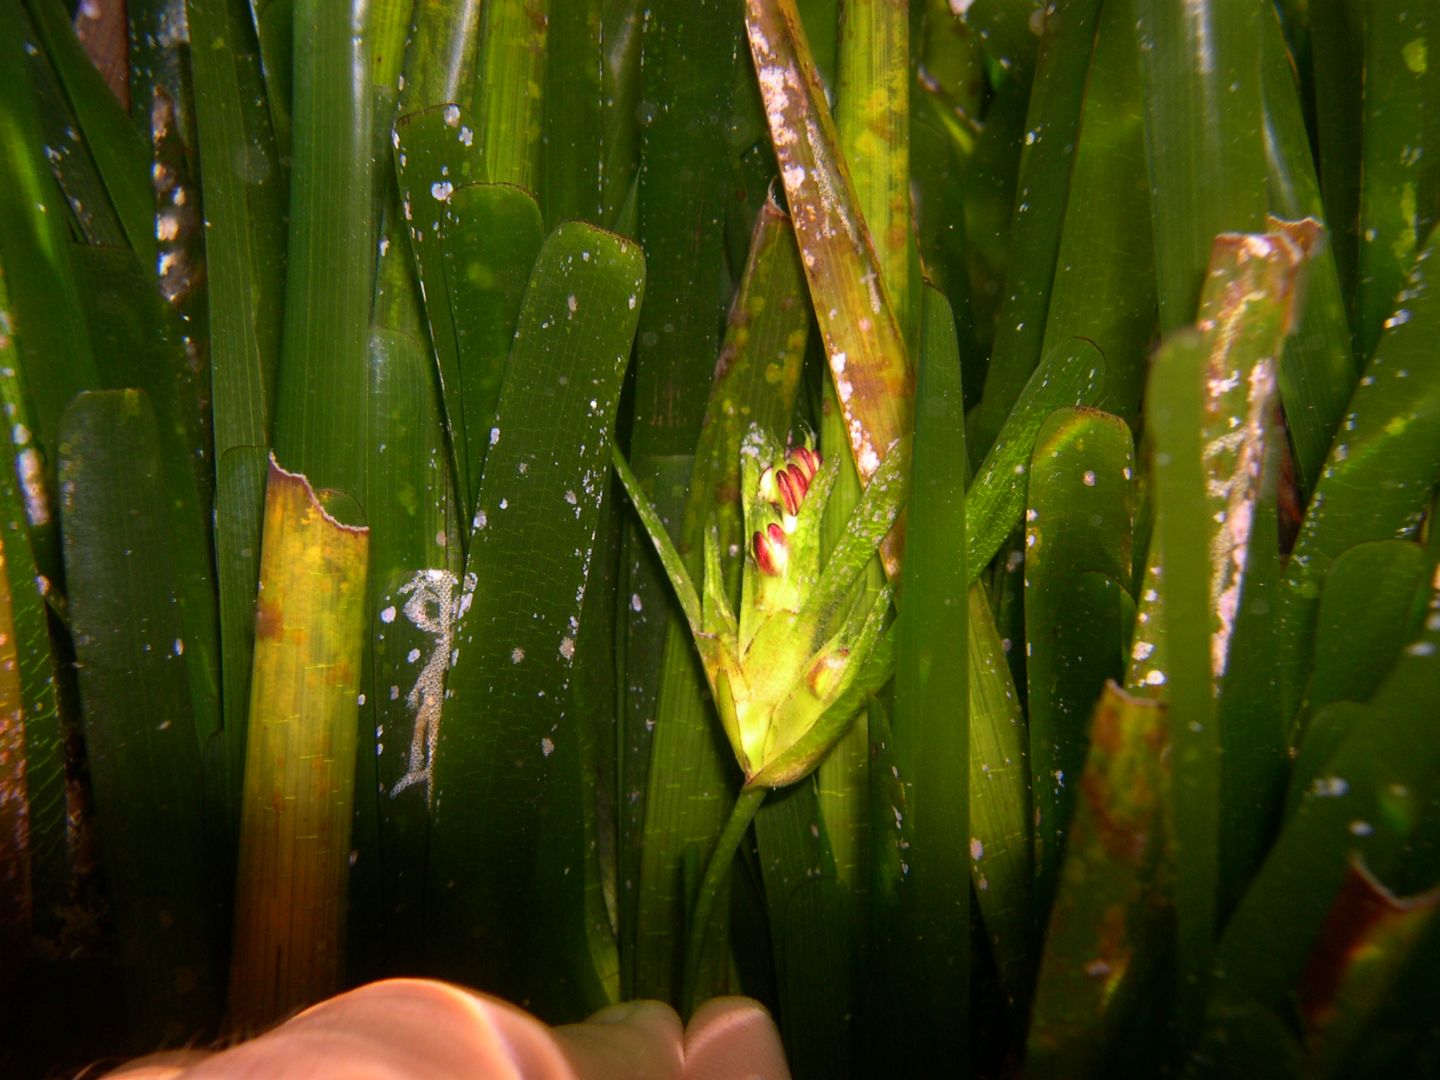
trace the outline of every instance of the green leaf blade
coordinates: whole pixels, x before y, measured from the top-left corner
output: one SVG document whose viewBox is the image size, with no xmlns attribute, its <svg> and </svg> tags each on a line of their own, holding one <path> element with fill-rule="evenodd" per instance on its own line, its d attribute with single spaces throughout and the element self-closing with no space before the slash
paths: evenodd
<svg viewBox="0 0 1440 1080">
<path fill-rule="evenodd" d="M 559 785 L 578 782 L 557 769 L 576 754 L 561 745 L 581 739 L 568 691 L 585 588 L 609 461 L 608 439 L 636 321 L 627 299 L 643 290 L 644 264 L 638 248 L 619 238 L 573 222 L 557 228 L 543 247 L 522 309 L 472 530 L 466 570 L 477 583 L 471 605 L 456 631 L 457 660 L 441 722 L 434 766 L 435 808 L 429 852 L 427 951 L 435 971 L 528 999 L 544 1016 L 569 1016 L 577 1008 L 575 983 L 563 972 L 536 969 L 518 958 L 553 932 L 568 908 L 564 894 L 537 904 L 532 889 L 539 871 L 534 848 L 548 829 L 580 829 L 579 821 L 557 821 L 548 809 Z M 584 873 L 576 865 L 568 878 L 583 905 Z M 477 849 L 488 852 L 484 867 L 472 858 Z"/>
</svg>

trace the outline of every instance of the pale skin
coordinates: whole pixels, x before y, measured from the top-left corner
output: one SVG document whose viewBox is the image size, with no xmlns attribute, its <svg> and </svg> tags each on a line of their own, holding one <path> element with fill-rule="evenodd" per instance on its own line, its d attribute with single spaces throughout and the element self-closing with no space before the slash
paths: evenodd
<svg viewBox="0 0 1440 1080">
<path fill-rule="evenodd" d="M 579 1023 L 550 1028 L 517 1007 L 499 999 L 450 984 L 420 979 L 392 979 L 369 984 L 321 1003 L 259 1036 L 222 1051 L 177 1051 L 140 1058 L 106 1075 L 124 1080 L 217 1080 L 345 1077 L 349 1080 L 439 1080 L 450 1077 L 546 1080 L 724 1080 L 746 1078 L 788 1080 L 789 1074 L 774 1021 L 755 1000 L 735 997 L 714 999 L 699 1007 L 687 1028 L 669 1005 L 644 1001 L 612 1006 Z"/>
</svg>

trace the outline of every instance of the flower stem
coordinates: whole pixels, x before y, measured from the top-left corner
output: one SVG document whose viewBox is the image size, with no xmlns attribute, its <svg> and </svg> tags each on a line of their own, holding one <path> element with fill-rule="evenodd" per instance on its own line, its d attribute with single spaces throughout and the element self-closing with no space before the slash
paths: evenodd
<svg viewBox="0 0 1440 1080">
<path fill-rule="evenodd" d="M 718 890 L 730 867 L 735 851 L 759 808 L 768 789 L 762 787 L 741 789 L 734 807 L 711 855 L 695 899 L 686 949 L 682 987 L 682 1014 L 688 1018 L 693 1012 L 701 957 Z"/>
</svg>

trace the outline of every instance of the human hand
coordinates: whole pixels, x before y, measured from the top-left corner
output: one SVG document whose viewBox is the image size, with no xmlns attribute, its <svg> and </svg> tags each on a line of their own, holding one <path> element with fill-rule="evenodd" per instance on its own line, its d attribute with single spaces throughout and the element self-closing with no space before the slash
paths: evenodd
<svg viewBox="0 0 1440 1080">
<path fill-rule="evenodd" d="M 119 1080 L 233 1080 L 237 1078 L 344 1077 L 359 1080 L 403 1080 L 454 1077 L 503 1077 L 518 1080 L 725 1080 L 735 1077 L 787 1080 L 789 1073 L 775 1024 L 757 1001 L 736 997 L 714 999 L 699 1007 L 687 1028 L 668 1005 L 647 1000 L 604 1008 L 584 1022 L 551 1028 L 517 1007 L 499 999 L 447 983 L 418 979 L 391 979 L 369 984 L 324 1001 L 260 1036 L 218 1053 L 194 1050 L 149 1055 L 106 1074 Z"/>
</svg>

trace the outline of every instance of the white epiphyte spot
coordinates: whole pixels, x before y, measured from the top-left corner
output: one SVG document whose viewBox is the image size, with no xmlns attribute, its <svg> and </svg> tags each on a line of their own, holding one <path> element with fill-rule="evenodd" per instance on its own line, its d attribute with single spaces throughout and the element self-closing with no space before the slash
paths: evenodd
<svg viewBox="0 0 1440 1080">
<path fill-rule="evenodd" d="M 454 573 L 447 569 L 421 569 L 397 591 L 407 598 L 403 610 L 407 620 L 419 630 L 431 636 L 432 644 L 422 668 L 406 699 L 406 704 L 413 714 L 413 726 L 407 771 L 391 789 L 392 798 L 407 787 L 424 783 L 428 803 L 432 795 L 434 753 L 437 744 L 445 675 L 454 658 L 454 636 L 456 623 L 467 607 L 476 585 L 475 575 L 466 574 L 462 589 Z M 420 657 L 420 649 L 411 649 L 408 659 L 413 663 Z M 398 697 L 398 687 L 391 687 L 391 699 Z"/>
<path fill-rule="evenodd" d="M 430 191 L 432 197 L 439 201 L 443 202 L 448 201 L 453 192 L 453 184 L 448 180 L 441 180 L 431 184 Z"/>
<path fill-rule="evenodd" d="M 388 624 L 393 623 L 397 615 L 397 608 L 393 604 L 383 609 L 380 613 L 380 620 L 384 623 Z"/>
<path fill-rule="evenodd" d="M 578 309 L 578 300 L 575 294 L 571 294 L 567 296 L 567 308 L 569 315 L 573 317 Z"/>
<path fill-rule="evenodd" d="M 630 606 L 633 611 L 637 613 L 643 611 L 643 603 L 639 593 L 633 593 L 630 599 Z"/>
<path fill-rule="evenodd" d="M 420 659 L 421 653 L 420 649 L 416 648 L 412 648 L 408 653 L 406 659 L 408 663 L 415 663 Z"/>
<path fill-rule="evenodd" d="M 43 464 L 35 447 L 26 447 L 16 455 L 16 469 L 21 483 L 27 518 L 32 526 L 46 525 L 51 519 L 50 504 L 45 483 Z"/>
<path fill-rule="evenodd" d="M 525 659 L 525 650 L 521 646 L 517 646 L 512 649 L 510 656 L 511 662 L 518 665 Z"/>
<path fill-rule="evenodd" d="M 562 639 L 558 650 L 561 657 L 567 661 L 572 661 L 575 653 L 575 644 L 573 638 L 567 636 Z"/>
<path fill-rule="evenodd" d="M 1086 470 L 1082 476 L 1082 482 L 1086 487 L 1096 487 L 1096 473 L 1092 470 Z"/>
<path fill-rule="evenodd" d="M 1309 794 L 1314 797 L 1338 797 L 1347 794 L 1349 790 L 1348 782 L 1344 778 L 1333 776 L 1317 777 L 1312 783 L 1309 790 Z"/>
<path fill-rule="evenodd" d="M 970 838 L 970 853 L 972 860 L 978 860 L 982 858 L 984 854 L 984 849 L 982 841 L 976 837 Z"/>
<path fill-rule="evenodd" d="M 452 103 L 444 106 L 442 113 L 445 124 L 451 127 L 457 127 L 460 119 L 460 110 L 458 105 Z"/>
<path fill-rule="evenodd" d="M 542 737 L 540 744 L 543 756 L 548 758 L 554 750 L 554 744 L 552 740 L 547 737 Z"/>
<path fill-rule="evenodd" d="M 489 434 L 489 444 L 492 446 L 496 445 L 499 441 L 501 432 L 499 427 L 492 427 Z"/>
<path fill-rule="evenodd" d="M 567 489 L 564 494 L 564 496 L 566 503 L 572 506 L 576 506 L 578 503 L 578 499 L 574 491 Z"/>
</svg>

